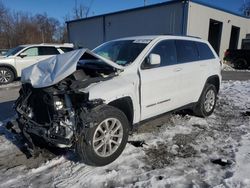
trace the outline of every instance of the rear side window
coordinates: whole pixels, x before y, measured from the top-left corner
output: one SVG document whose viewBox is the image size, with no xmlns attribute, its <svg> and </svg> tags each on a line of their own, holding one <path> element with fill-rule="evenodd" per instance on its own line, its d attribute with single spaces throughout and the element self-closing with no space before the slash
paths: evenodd
<svg viewBox="0 0 250 188">
<path fill-rule="evenodd" d="M 39 47 L 39 55 L 54 55 L 59 54 L 58 50 L 54 47 Z"/>
<path fill-rule="evenodd" d="M 198 51 L 196 46 L 194 42 L 193 41 L 183 40 L 176 40 L 176 44 L 177 58 L 178 63 L 185 63 L 194 61 L 198 61 L 199 60 Z"/>
<path fill-rule="evenodd" d="M 64 53 L 69 52 L 75 49 L 68 47 L 60 47 L 60 48 Z"/>
<path fill-rule="evenodd" d="M 156 45 L 153 49 L 150 54 L 152 54 L 152 53 L 160 55 L 161 59 L 161 61 L 160 66 L 164 66 L 176 64 L 177 63 L 176 59 L 176 55 L 175 42 L 174 40 L 165 40 Z"/>
<path fill-rule="evenodd" d="M 198 49 L 200 61 L 201 60 L 214 59 L 215 57 L 213 53 L 209 47 L 206 43 L 196 42 L 197 47 Z"/>
</svg>

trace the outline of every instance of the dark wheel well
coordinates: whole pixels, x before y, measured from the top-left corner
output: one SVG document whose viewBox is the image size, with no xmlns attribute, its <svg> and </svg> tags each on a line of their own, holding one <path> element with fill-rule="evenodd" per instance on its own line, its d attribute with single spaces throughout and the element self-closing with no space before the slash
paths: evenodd
<svg viewBox="0 0 250 188">
<path fill-rule="evenodd" d="M 218 76 L 216 75 L 213 76 L 209 77 L 207 80 L 206 84 L 209 83 L 207 84 L 211 84 L 215 86 L 218 94 L 220 86 L 220 81 Z"/>
<path fill-rule="evenodd" d="M 133 123 L 134 113 L 132 100 L 131 99 L 130 97 L 123 97 L 125 98 L 121 98 L 116 100 L 109 103 L 108 105 L 115 107 L 121 110 L 126 116 L 131 126 Z"/>
<path fill-rule="evenodd" d="M 18 78 L 17 77 L 17 73 L 16 69 L 12 66 L 3 64 L 3 65 L 0 66 L 1 69 L 2 67 L 5 68 L 9 68 L 14 74 L 14 79 Z"/>
</svg>

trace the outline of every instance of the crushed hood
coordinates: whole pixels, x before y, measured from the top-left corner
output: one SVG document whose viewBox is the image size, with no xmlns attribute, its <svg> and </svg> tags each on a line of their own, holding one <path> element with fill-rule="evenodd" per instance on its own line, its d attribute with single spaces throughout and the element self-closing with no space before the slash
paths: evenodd
<svg viewBox="0 0 250 188">
<path fill-rule="evenodd" d="M 105 58 L 94 53 L 87 49 L 78 49 L 80 50 L 75 50 L 67 53 L 56 55 L 47 59 L 41 61 L 36 64 L 32 65 L 27 68 L 22 70 L 21 79 L 22 83 L 30 83 L 34 88 L 38 88 L 47 87 L 56 84 L 62 80 L 76 71 L 78 62 L 84 53 L 87 53 L 103 61 L 109 65 L 117 69 L 123 69 L 125 68 L 117 64 L 112 61 Z"/>
</svg>

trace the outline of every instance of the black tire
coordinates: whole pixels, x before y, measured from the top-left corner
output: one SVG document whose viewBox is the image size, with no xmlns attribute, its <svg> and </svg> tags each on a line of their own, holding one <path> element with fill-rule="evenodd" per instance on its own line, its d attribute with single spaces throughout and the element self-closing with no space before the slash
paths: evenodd
<svg viewBox="0 0 250 188">
<path fill-rule="evenodd" d="M 95 125 L 89 128 L 82 128 L 79 138 L 76 143 L 76 151 L 80 159 L 80 161 L 85 163 L 86 164 L 94 166 L 103 166 L 108 164 L 112 162 L 118 158 L 124 149 L 127 143 L 129 132 L 129 123 L 127 118 L 123 112 L 116 108 L 111 106 L 106 105 L 96 110 L 92 113 L 94 113 L 95 121 L 94 119 Z M 117 142 L 120 142 L 119 146 L 117 146 L 113 153 L 108 156 L 100 156 L 101 151 L 98 155 L 99 150 L 95 151 L 94 148 L 95 147 L 102 142 L 106 143 L 106 147 L 108 145 L 106 141 L 102 140 L 99 142 L 94 142 L 94 138 L 95 139 L 97 134 L 100 129 L 97 127 L 102 126 L 102 122 L 104 122 L 104 120 L 109 120 L 111 119 L 116 119 L 122 124 L 116 123 L 120 125 L 121 125 L 123 131 L 119 130 L 119 131 L 123 132 L 122 136 L 119 137 L 121 138 L 117 138 Z M 109 153 L 111 153 L 111 145 L 109 145 Z M 110 136 L 109 140 L 116 139 L 109 135 Z M 99 149 L 103 149 L 104 145 Z M 107 148 L 105 148 L 105 153 L 107 150 Z M 96 139 L 98 140 L 101 136 Z M 83 118 L 85 117 L 80 117 Z M 112 129 L 107 129 L 110 130 Z"/>
<path fill-rule="evenodd" d="M 196 104 L 193 111 L 196 116 L 201 117 L 206 117 L 212 114 L 216 105 L 217 97 L 217 91 L 216 87 L 212 84 L 206 84 L 201 95 L 199 100 Z M 209 105 L 208 104 L 208 98 L 207 100 L 208 93 L 213 94 L 214 96 L 214 102 Z"/>
<path fill-rule="evenodd" d="M 238 69 L 248 69 L 249 67 L 249 65 L 245 59 L 236 59 L 233 63 L 235 68 Z"/>
<path fill-rule="evenodd" d="M 0 67 L 0 85 L 12 83 L 10 82 L 14 82 L 13 81 L 15 77 L 14 73 L 10 68 L 6 67 Z"/>
</svg>

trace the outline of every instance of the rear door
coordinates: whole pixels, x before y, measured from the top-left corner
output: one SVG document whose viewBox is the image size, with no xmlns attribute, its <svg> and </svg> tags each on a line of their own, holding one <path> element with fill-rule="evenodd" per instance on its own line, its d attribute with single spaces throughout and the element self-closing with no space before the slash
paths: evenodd
<svg viewBox="0 0 250 188">
<path fill-rule="evenodd" d="M 204 57 L 204 52 L 210 49 L 206 49 L 206 46 L 205 46 L 199 42 L 197 42 L 189 40 L 176 40 L 177 60 L 177 61 L 182 73 L 179 78 L 180 80 L 179 93 L 180 91 L 178 98 L 179 98 L 178 102 L 183 105 L 186 105 L 195 102 L 197 102 L 199 98 L 204 85 L 210 71 L 210 67 L 209 65 L 210 61 L 209 57 L 205 58 Z"/>
<path fill-rule="evenodd" d="M 176 96 L 179 92 L 178 81 L 179 74 L 182 74 L 179 71 L 176 59 L 176 55 L 175 42 L 174 40 L 165 40 L 160 42 L 152 49 L 144 60 L 141 66 L 140 72 L 141 82 L 140 92 L 141 96 L 141 119 L 143 120 L 168 111 L 172 110 L 176 108 L 177 99 Z M 151 67 L 147 66 L 147 58 L 151 53 L 160 55 L 161 59 L 161 64 L 157 67 Z"/>
</svg>

